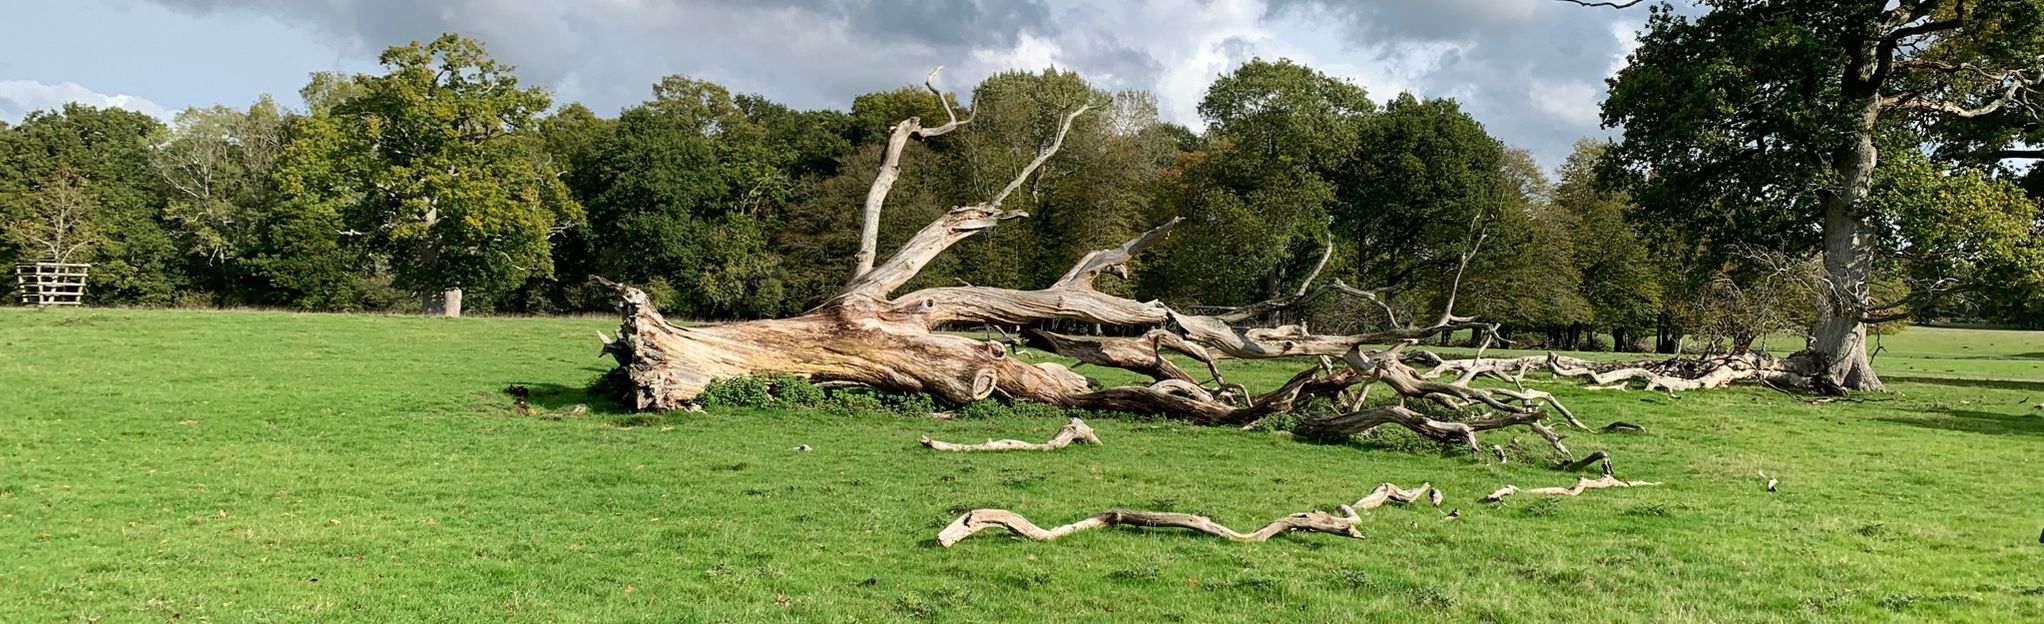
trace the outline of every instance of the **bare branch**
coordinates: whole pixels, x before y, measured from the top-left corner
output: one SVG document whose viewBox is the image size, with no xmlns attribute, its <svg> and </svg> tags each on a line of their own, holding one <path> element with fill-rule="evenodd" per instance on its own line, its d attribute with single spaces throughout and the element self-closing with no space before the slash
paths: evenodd
<svg viewBox="0 0 2044 624">
<path fill-rule="evenodd" d="M 1600 1 L 1593 2 L 1584 0 L 1557 0 L 1561 2 L 1574 4 L 1586 7 L 1606 7 L 1614 9 L 1624 9 L 1641 4 L 1647 0 L 1630 0 L 1622 2 Z"/>
<path fill-rule="evenodd" d="M 1164 236 L 1183 221 L 1183 217 L 1175 217 L 1169 221 L 1148 231 L 1116 248 L 1090 252 L 1077 264 L 1054 283 L 1053 288 L 1072 287 L 1091 289 L 1096 278 L 1103 272 L 1112 272 L 1118 277 L 1128 279 L 1126 265 L 1133 257 Z"/>
<path fill-rule="evenodd" d="M 926 76 L 925 87 L 937 97 L 948 118 L 948 122 L 940 126 L 924 128 L 919 118 L 911 117 L 900 122 L 892 128 L 883 155 L 881 166 L 871 186 L 863 205 L 859 248 L 855 255 L 855 268 L 852 276 L 853 282 L 872 270 L 877 253 L 877 241 L 881 212 L 885 201 L 900 174 L 900 160 L 910 138 L 928 138 L 943 135 L 970 121 L 970 117 L 960 120 L 947 97 L 934 86 L 934 79 L 943 68 L 940 64 Z"/>
<path fill-rule="evenodd" d="M 1093 103 L 1088 103 L 1068 113 L 1063 119 L 1051 145 L 1043 149 L 1006 187 L 987 202 L 986 206 L 997 207 L 1011 194 L 1032 174 L 1052 156 L 1060 150 L 1064 140 L 1076 118 L 1094 107 Z"/>
<path fill-rule="evenodd" d="M 1333 238 L 1331 236 L 1322 255 L 1312 270 L 1300 284 L 1295 292 L 1295 296 L 1303 296 L 1327 265 L 1335 249 Z"/>
<path fill-rule="evenodd" d="M 1089 103 L 1065 115 L 1051 145 L 1042 150 L 1002 191 L 982 204 L 954 208 L 943 217 L 923 228 L 884 263 L 862 270 L 841 293 L 840 297 L 857 294 L 882 300 L 917 274 L 937 255 L 958 241 L 1003 220 L 1027 216 L 1024 212 L 1000 210 L 1002 202 L 1060 149 L 1075 119 L 1092 108 Z M 886 189 L 878 178 L 869 196 L 866 219 L 876 237 L 879 202 L 884 200 Z M 891 165 L 884 165 L 882 174 L 888 187 L 898 175 L 898 152 L 890 145 Z M 902 128 L 915 126 L 916 120 L 912 118 L 897 127 L 896 141 L 905 142 L 906 138 L 900 134 Z M 868 250 L 870 239 L 862 232 L 861 254 Z M 869 258 L 861 263 L 871 265 Z"/>
</svg>

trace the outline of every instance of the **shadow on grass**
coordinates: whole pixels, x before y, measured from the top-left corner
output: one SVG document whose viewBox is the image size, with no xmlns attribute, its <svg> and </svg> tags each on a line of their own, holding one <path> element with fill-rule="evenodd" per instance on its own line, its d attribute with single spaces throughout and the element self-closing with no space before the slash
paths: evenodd
<svg viewBox="0 0 2044 624">
<path fill-rule="evenodd" d="M 1945 410 L 1942 416 L 1932 415 L 1897 417 L 1881 417 L 1876 420 L 1918 427 L 1998 435 L 2044 435 L 2044 415 L 2015 415 L 1969 410 Z"/>
<path fill-rule="evenodd" d="M 1884 381 L 1898 383 L 1916 383 L 1964 387 L 2044 392 L 2044 381 L 2026 381 L 1968 378 L 1954 378 L 1898 375 L 1882 375 Z"/>
<path fill-rule="evenodd" d="M 613 397 L 594 388 L 545 383 L 524 384 L 528 391 L 527 401 L 535 409 L 541 412 L 560 412 L 573 409 L 577 405 L 587 405 L 590 413 L 604 415 L 626 415 L 636 413 L 617 402 Z"/>
</svg>

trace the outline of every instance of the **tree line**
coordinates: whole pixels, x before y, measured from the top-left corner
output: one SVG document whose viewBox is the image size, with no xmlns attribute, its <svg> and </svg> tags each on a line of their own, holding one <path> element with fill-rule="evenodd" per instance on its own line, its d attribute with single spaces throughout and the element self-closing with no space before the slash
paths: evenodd
<svg viewBox="0 0 2044 624">
<path fill-rule="evenodd" d="M 268 306 L 298 309 L 559 313 L 610 310 L 611 295 L 585 281 L 592 274 L 640 285 L 677 318 L 726 319 L 786 315 L 814 306 L 851 276 L 862 204 L 893 125 L 906 118 L 945 119 L 939 97 L 915 85 L 857 96 L 846 110 L 802 110 L 681 75 L 652 84 L 651 98 L 610 118 L 523 84 L 477 42 L 453 34 L 386 50 L 380 74 L 313 74 L 295 111 L 264 98 L 245 107 L 188 108 L 167 125 L 141 113 L 71 104 L 0 128 L 0 263 L 60 258 L 94 263 L 89 302 L 141 306 Z M 1823 280 L 1808 251 L 1811 226 L 1756 218 L 1792 211 L 1765 198 L 1697 210 L 1695 200 L 1630 167 L 1641 144 L 1582 140 L 1559 171 L 1544 172 L 1527 151 L 1504 145 L 1451 99 L 1384 96 L 1291 61 L 1255 59 L 1218 78 L 1198 106 L 1203 131 L 1161 121 L 1151 93 L 1101 89 L 1069 70 L 999 73 L 971 87 L 957 132 L 911 144 L 880 224 L 882 255 L 948 208 L 990 197 L 1051 138 L 1064 114 L 1089 102 L 1058 155 L 1006 204 L 1030 214 L 961 243 L 907 288 L 951 283 L 1030 289 L 1051 282 L 1087 251 L 1112 246 L 1172 217 L 1186 222 L 1135 263 L 1132 278 L 1102 287 L 1186 307 L 1244 305 L 1336 279 L 1379 293 L 1386 306 L 1328 301 L 1291 320 L 1331 331 L 1432 315 L 1452 296 L 1458 311 L 1501 323 L 1519 345 L 1673 351 L 1687 340 L 1744 345 L 1808 323 Z M 2044 300 L 2031 259 L 2042 183 L 1993 162 L 1959 163 L 1918 148 L 1929 141 L 1898 126 L 1881 136 L 1898 147 L 1872 180 L 1869 203 L 1890 216 L 1875 234 L 1893 267 L 1876 288 L 1919 292 L 1958 272 L 1997 271 L 2006 279 L 1910 310 L 1909 317 L 2044 325 Z M 1645 102 L 1631 92 L 1615 84 L 1614 101 Z"/>
</svg>

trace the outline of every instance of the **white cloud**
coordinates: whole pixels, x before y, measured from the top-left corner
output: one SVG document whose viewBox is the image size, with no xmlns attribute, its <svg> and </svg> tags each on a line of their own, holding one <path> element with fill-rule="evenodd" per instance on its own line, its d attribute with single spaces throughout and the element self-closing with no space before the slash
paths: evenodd
<svg viewBox="0 0 2044 624">
<path fill-rule="evenodd" d="M 75 82 L 51 84 L 25 80 L 0 80 L 0 120 L 16 124 L 31 111 L 57 109 L 68 103 L 77 103 L 103 108 L 120 108 L 143 113 L 169 122 L 173 115 L 172 111 L 143 97 L 123 94 L 101 94 Z"/>
<path fill-rule="evenodd" d="M 1600 122 L 1600 98 L 1604 92 L 1600 86 L 1581 81 L 1566 81 L 1542 81 L 1532 83 L 1530 90 L 1535 104 L 1543 112 L 1561 121 L 1578 126 L 1594 126 Z"/>
<path fill-rule="evenodd" d="M 1504 142 L 1532 149 L 1544 163 L 1558 164 L 1578 137 L 1608 135 L 1595 119 L 1604 79 L 1623 64 L 1645 11 L 1589 10 L 1547 0 L 1155 0 L 1136 2 L 1073 0 L 978 0 L 971 2 L 912 0 L 339 0 L 291 3 L 270 0 L 148 0 L 196 18 L 222 14 L 259 15 L 311 34 L 311 42 L 357 62 L 385 46 L 454 30 L 482 39 L 497 58 L 518 66 L 523 81 L 555 88 L 558 102 L 581 101 L 605 114 L 639 102 L 662 75 L 681 73 L 801 108 L 845 108 L 857 94 L 917 83 L 931 66 L 948 65 L 940 85 L 969 100 L 971 86 L 994 72 L 1058 67 L 1077 71 L 1098 88 L 1150 90 L 1164 120 L 1200 128 L 1197 105 L 1214 79 L 1253 57 L 1290 59 L 1364 86 L 1380 102 L 1407 91 L 1423 97 L 1452 97 Z M 299 86 L 285 83 L 270 90 L 285 94 Z"/>
</svg>

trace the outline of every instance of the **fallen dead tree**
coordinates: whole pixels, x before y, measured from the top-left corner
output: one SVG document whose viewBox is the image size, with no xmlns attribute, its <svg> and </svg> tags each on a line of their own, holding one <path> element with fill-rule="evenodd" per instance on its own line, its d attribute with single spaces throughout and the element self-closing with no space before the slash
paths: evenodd
<svg viewBox="0 0 2044 624">
<path fill-rule="evenodd" d="M 956 444 L 937 441 L 925 436 L 921 437 L 920 442 L 923 446 L 939 451 L 1013 451 L 1017 450 L 1048 451 L 1060 449 L 1077 442 L 1096 444 L 1102 444 L 1095 431 L 1081 419 L 1074 417 L 1051 438 L 1043 443 L 1031 443 L 1019 440 L 991 440 L 978 444 Z"/>
<path fill-rule="evenodd" d="M 1072 523 L 1047 529 L 1038 526 L 1020 514 L 1002 509 L 977 509 L 966 512 L 941 531 L 936 539 L 941 546 L 948 547 L 985 529 L 1002 528 L 1030 540 L 1047 541 L 1085 530 L 1115 525 L 1157 528 L 1162 527 L 1183 528 L 1239 542 L 1261 542 L 1279 534 L 1294 531 L 1318 532 L 1357 538 L 1364 537 L 1356 528 L 1361 519 L 1357 511 L 1372 509 L 1392 502 L 1409 504 L 1426 498 L 1437 508 L 1443 500 L 1440 492 L 1428 483 L 1408 490 L 1385 482 L 1353 504 L 1337 506 L 1338 513 L 1312 511 L 1290 514 L 1275 519 L 1253 531 L 1241 532 L 1218 523 L 1204 516 L 1184 513 L 1110 509 Z"/>
<path fill-rule="evenodd" d="M 927 393 L 955 406 L 995 398 L 1074 408 L 1154 414 L 1202 424 L 1243 426 L 1317 402 L 1335 405 L 1337 414 L 1316 416 L 1309 428 L 1328 435 L 1391 423 L 1440 440 L 1469 445 L 1476 430 L 1526 425 L 1566 453 L 1558 435 L 1540 423 L 1549 409 L 1577 428 L 1588 429 L 1553 396 L 1539 390 L 1476 387 L 1471 373 L 1446 381 L 1425 377 L 1398 358 L 1402 348 L 1419 340 L 1469 329 L 1494 338 L 1496 326 L 1454 313 L 1455 290 L 1451 288 L 1441 313 L 1431 324 L 1402 323 L 1375 293 L 1333 281 L 1315 286 L 1311 277 L 1290 295 L 1238 308 L 1194 315 L 1154 301 L 1138 301 L 1101 292 L 1094 285 L 1104 275 L 1126 278 L 1128 262 L 1177 226 L 1176 218 L 1112 248 L 1088 253 L 1060 278 L 1038 290 L 1020 290 L 964 285 L 896 293 L 951 245 L 1025 213 L 1003 208 L 1003 202 L 1060 149 L 1073 121 L 1090 107 L 1084 105 L 1064 115 L 1057 134 L 1006 186 L 981 203 L 953 208 L 914 234 L 882 262 L 871 226 L 863 230 L 856 273 L 838 293 L 813 309 L 792 317 L 684 327 L 666 321 L 643 291 L 598 277 L 592 279 L 617 291 L 624 320 L 616 339 L 606 341 L 603 349 L 619 363 L 611 375 L 626 404 L 641 410 L 686 409 L 711 381 L 771 372 L 795 374 L 823 384 L 856 384 L 890 392 Z M 1118 328 L 1134 337 L 1077 337 L 1037 331 L 1028 338 L 1043 348 L 1090 365 L 1126 369 L 1149 377 L 1151 382 L 1103 388 L 1059 363 L 1028 363 L 1011 355 L 1006 344 L 936 331 L 957 326 L 1021 326 L 1055 320 Z M 1344 297 L 1384 308 L 1387 328 L 1354 334 L 1316 334 L 1299 325 L 1256 327 L 1250 322 L 1328 297 Z M 865 204 L 864 224 L 875 224 L 907 141 L 928 139 L 972 120 L 959 118 L 945 99 L 948 123 L 925 130 L 914 117 L 897 125 Z M 1312 358 L 1318 361 L 1280 386 L 1256 392 L 1223 379 L 1213 360 L 1222 357 L 1243 359 Z M 1452 409 L 1491 412 L 1481 423 L 1450 426 L 1384 408 L 1364 409 L 1370 386 L 1387 386 L 1398 401 L 1425 401 Z M 1484 238 L 1474 227 L 1455 274 L 1455 285 Z M 1167 351 L 1206 365 L 1206 380 L 1168 360 Z"/>
</svg>

